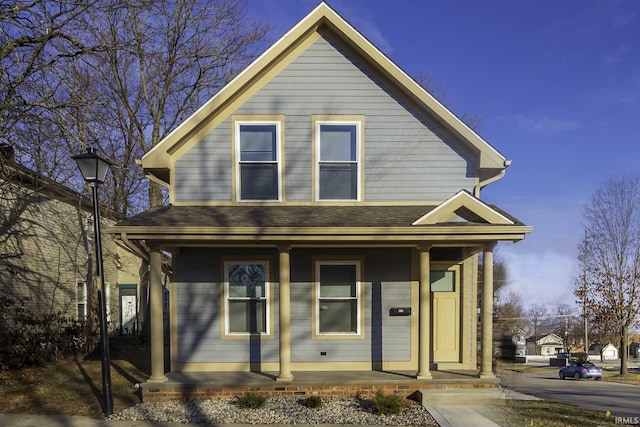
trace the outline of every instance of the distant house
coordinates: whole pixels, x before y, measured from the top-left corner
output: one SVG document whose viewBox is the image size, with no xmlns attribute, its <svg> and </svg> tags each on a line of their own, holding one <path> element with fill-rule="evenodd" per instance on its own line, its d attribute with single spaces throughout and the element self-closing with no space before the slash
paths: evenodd
<svg viewBox="0 0 640 427">
<path fill-rule="evenodd" d="M 565 344 L 563 339 L 559 336 L 555 334 L 551 333 L 537 340 L 536 343 L 540 355 L 555 355 L 565 350 Z"/>
<path fill-rule="evenodd" d="M 599 357 L 601 361 L 610 360 L 615 360 L 619 359 L 619 353 L 617 347 L 611 343 L 603 344 L 591 344 L 589 348 L 589 355 L 593 360 L 593 357 Z"/>
<path fill-rule="evenodd" d="M 92 203 L 78 193 L 15 162 L 12 148 L 4 144 L 0 161 L 0 294 L 15 297 L 29 297 L 25 307 L 35 314 L 49 314 L 61 312 L 71 318 L 83 319 L 88 316 L 91 298 L 91 283 L 95 279 L 92 225 Z M 139 326 L 139 259 L 106 234 L 103 238 L 103 251 L 105 274 L 108 318 L 111 330 L 126 333 L 135 331 Z M 124 217 L 116 213 L 102 208 L 101 214 L 105 227 Z"/>
<path fill-rule="evenodd" d="M 480 370 L 480 378 L 492 378 L 492 322 L 493 248 L 500 241 L 522 241 L 532 229 L 502 210 L 479 199 L 482 188 L 503 177 L 510 162 L 428 93 L 325 3 L 320 5 L 140 160 L 146 176 L 167 187 L 171 205 L 156 207 L 118 223 L 108 231 L 128 242 L 143 241 L 151 250 L 152 373 L 150 387 L 189 372 L 193 379 L 201 372 L 277 372 L 277 381 L 292 381 L 296 371 L 409 371 L 417 379 L 432 379 L 431 370 Z M 165 372 L 162 336 L 158 304 L 161 288 L 160 265 L 162 252 L 172 252 L 170 372 Z M 484 256 L 484 291 L 481 336 L 478 341 L 478 255 Z"/>
</svg>

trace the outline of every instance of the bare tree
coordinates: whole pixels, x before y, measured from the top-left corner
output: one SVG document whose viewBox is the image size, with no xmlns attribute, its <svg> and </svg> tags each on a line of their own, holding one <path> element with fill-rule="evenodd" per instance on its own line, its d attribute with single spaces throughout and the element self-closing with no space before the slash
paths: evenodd
<svg viewBox="0 0 640 427">
<path fill-rule="evenodd" d="M 497 332 L 503 334 L 509 333 L 515 327 L 522 329 L 524 331 L 528 323 L 525 317 L 525 312 L 521 295 L 516 292 L 510 291 L 504 296 L 500 295 L 496 302 L 495 309 L 495 323 L 494 327 Z"/>
<path fill-rule="evenodd" d="M 90 44 L 82 36 L 85 28 L 80 17 L 95 5 L 95 1 L 67 0 L 32 0 L 16 2 L 0 1 L 0 143 L 11 142 L 21 153 L 33 169 L 42 172 L 38 163 L 29 158 L 30 150 L 20 148 L 26 137 L 31 137 L 42 123 L 40 118 L 52 110 L 73 104 L 77 100 L 58 96 L 65 76 L 57 72 L 59 67 L 78 60 L 81 56 L 97 51 L 101 47 Z M 39 129 L 41 137 L 48 134 L 50 130 L 43 126 Z M 34 125 L 28 135 L 23 135 L 30 126 Z"/>
<path fill-rule="evenodd" d="M 589 237 L 589 249 L 587 253 L 585 271 L 585 284 L 576 288 L 574 292 L 577 298 L 585 301 L 587 309 L 597 324 L 608 325 L 616 332 L 616 337 L 619 343 L 621 359 L 620 374 L 627 374 L 627 341 L 629 328 L 638 324 L 638 315 L 640 311 L 640 175 L 624 175 L 619 177 L 612 177 L 598 189 L 584 207 L 583 216 Z"/>
<path fill-rule="evenodd" d="M 540 347 L 538 344 L 538 340 L 541 338 L 542 330 L 547 322 L 548 311 L 545 305 L 539 304 L 532 304 L 527 312 L 527 314 L 531 327 L 531 335 L 533 335 L 534 342 L 536 347 L 536 354 L 540 354 Z"/>
<path fill-rule="evenodd" d="M 75 91 L 83 90 L 89 81 L 90 97 L 101 100 L 73 129 L 79 134 L 79 127 L 90 121 L 81 144 L 95 141 L 108 156 L 118 159 L 118 166 L 113 172 L 109 198 L 113 209 L 126 213 L 161 204 L 163 200 L 162 188 L 155 182 L 147 183 L 135 161 L 154 146 L 256 57 L 269 27 L 263 23 L 248 19 L 246 8 L 240 0 L 178 0 L 170 2 L 151 2 L 140 0 L 126 0 L 117 7 L 91 10 L 91 20 L 95 22 L 93 36 L 98 42 L 110 48 L 74 64 L 73 74 L 77 76 Z M 147 201 L 134 199 L 148 185 Z M 68 111 L 67 123 L 77 117 L 77 111 Z"/>
<path fill-rule="evenodd" d="M 554 330 L 557 335 L 562 338 L 565 348 L 565 352 L 570 352 L 570 343 L 573 343 L 573 336 L 570 336 L 571 331 L 574 329 L 573 326 L 576 322 L 575 322 L 573 310 L 571 306 L 567 304 L 557 304 L 554 313 L 552 317 L 554 325 Z"/>
</svg>

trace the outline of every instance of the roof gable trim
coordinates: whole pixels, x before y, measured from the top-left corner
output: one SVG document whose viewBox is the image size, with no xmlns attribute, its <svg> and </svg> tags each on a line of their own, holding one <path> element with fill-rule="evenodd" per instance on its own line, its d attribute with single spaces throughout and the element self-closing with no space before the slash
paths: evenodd
<svg viewBox="0 0 640 427">
<path fill-rule="evenodd" d="M 318 6 L 300 21 L 216 94 L 142 157 L 143 168 L 153 173 L 153 169 L 170 167 L 172 155 L 180 144 L 204 121 L 210 120 L 212 114 L 238 91 L 279 60 L 281 56 L 311 34 L 318 31 L 319 27 L 325 25 L 347 42 L 368 56 L 373 63 L 396 81 L 397 85 L 420 101 L 464 140 L 480 152 L 480 168 L 504 169 L 506 160 L 503 156 L 410 77 L 399 67 L 329 6 L 322 1 Z"/>
<path fill-rule="evenodd" d="M 434 209 L 412 223 L 412 225 L 433 225 L 449 221 L 452 218 L 463 218 L 468 215 L 461 215 L 460 212 L 467 212 L 476 217 L 492 225 L 514 225 L 514 222 L 482 201 L 476 198 L 467 192 L 462 190 L 444 202 Z"/>
</svg>

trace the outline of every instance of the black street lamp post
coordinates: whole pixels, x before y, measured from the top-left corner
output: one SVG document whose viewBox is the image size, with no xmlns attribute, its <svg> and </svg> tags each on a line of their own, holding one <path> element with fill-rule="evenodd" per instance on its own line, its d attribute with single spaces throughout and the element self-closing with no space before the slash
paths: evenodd
<svg viewBox="0 0 640 427">
<path fill-rule="evenodd" d="M 98 186 L 104 183 L 106 175 L 112 163 L 101 157 L 96 153 L 94 148 L 88 147 L 86 153 L 76 155 L 72 157 L 77 163 L 86 182 L 91 186 L 92 190 L 94 233 L 96 260 L 96 274 L 100 279 L 100 287 L 98 291 L 101 344 L 102 379 L 103 401 L 103 408 L 105 416 L 107 417 L 113 414 L 113 401 L 111 383 L 110 366 L 109 343 L 106 307 L 106 298 L 102 251 L 99 211 Z"/>
</svg>

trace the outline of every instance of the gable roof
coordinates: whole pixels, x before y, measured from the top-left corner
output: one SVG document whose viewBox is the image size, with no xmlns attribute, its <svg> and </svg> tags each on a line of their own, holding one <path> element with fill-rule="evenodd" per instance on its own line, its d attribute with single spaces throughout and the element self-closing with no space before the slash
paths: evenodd
<svg viewBox="0 0 640 427">
<path fill-rule="evenodd" d="M 479 154 L 479 168 L 483 171 L 482 180 L 501 176 L 509 161 L 416 82 L 323 1 L 311 12 L 186 120 L 142 157 L 141 163 L 143 168 L 148 175 L 166 185 L 170 184 L 171 157 L 186 143 L 209 129 L 214 118 L 224 112 L 237 98 L 239 93 L 249 87 L 268 81 L 271 77 L 268 72 L 278 63 L 315 37 L 321 31 L 328 31 L 352 48 L 373 67 L 393 83 L 396 88 L 427 111 L 446 128 Z"/>
<path fill-rule="evenodd" d="M 31 190 L 36 193 L 64 203 L 80 207 L 87 212 L 93 213 L 93 205 L 91 199 L 80 193 L 40 173 L 28 168 L 14 160 L 8 159 L 0 158 L 0 179 L 8 181 L 19 187 Z M 117 221 L 126 217 L 125 215 L 113 210 L 106 206 L 100 205 L 101 215 L 112 220 Z"/>
<path fill-rule="evenodd" d="M 462 190 L 438 206 L 415 221 L 411 225 L 429 225 L 446 222 L 468 221 L 472 221 L 476 222 L 481 221 L 493 224 L 513 225 L 516 223 L 494 208 L 468 193 L 467 191 Z"/>
<path fill-rule="evenodd" d="M 549 334 L 544 336 L 539 339 L 538 338 L 537 344 L 540 345 L 556 345 L 561 344 L 563 343 L 563 339 L 559 336 L 557 334 L 551 333 Z"/>
</svg>

